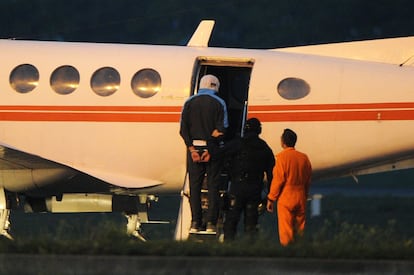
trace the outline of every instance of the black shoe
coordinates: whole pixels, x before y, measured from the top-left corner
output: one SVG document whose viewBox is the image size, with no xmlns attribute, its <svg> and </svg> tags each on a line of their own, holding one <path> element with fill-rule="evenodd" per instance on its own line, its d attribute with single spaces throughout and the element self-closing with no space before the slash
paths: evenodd
<svg viewBox="0 0 414 275">
<path fill-rule="evenodd" d="M 206 232 L 216 232 L 216 225 L 215 225 L 211 222 L 209 222 L 207 223 Z"/>
<path fill-rule="evenodd" d="M 191 233 L 195 233 L 200 231 L 200 227 L 198 223 L 196 222 L 192 222 L 191 225 L 189 232 Z"/>
</svg>

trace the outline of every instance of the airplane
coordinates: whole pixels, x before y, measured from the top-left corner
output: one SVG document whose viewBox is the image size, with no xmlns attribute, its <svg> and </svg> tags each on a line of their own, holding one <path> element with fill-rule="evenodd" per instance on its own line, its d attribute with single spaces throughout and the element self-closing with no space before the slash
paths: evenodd
<svg viewBox="0 0 414 275">
<path fill-rule="evenodd" d="M 215 21 L 203 19 L 186 46 L 14 40 L 0 39 L 0 230 L 2 235 L 10 238 L 10 210 L 22 209 L 26 212 L 74 213 L 91 212 L 122 212 L 127 216 L 127 233 L 143 240 L 141 224 L 155 222 L 148 219 L 148 205 L 154 202 L 163 194 L 181 194 L 182 198 L 177 220 L 175 240 L 188 239 L 189 210 L 186 198 L 188 183 L 186 175 L 186 148 L 179 134 L 180 111 L 186 99 L 197 91 L 199 79 L 206 74 L 215 74 L 221 82 L 219 94 L 226 102 L 229 114 L 229 135 L 241 134 L 246 118 L 257 117 L 263 122 L 262 138 L 266 140 L 276 154 L 280 149 L 280 136 L 284 128 L 292 128 L 298 135 L 297 149 L 306 153 L 311 160 L 314 172 L 313 179 L 350 175 L 357 179 L 359 175 L 414 167 L 414 82 L 413 51 L 414 37 L 393 38 L 263 50 L 208 47 Z"/>
</svg>

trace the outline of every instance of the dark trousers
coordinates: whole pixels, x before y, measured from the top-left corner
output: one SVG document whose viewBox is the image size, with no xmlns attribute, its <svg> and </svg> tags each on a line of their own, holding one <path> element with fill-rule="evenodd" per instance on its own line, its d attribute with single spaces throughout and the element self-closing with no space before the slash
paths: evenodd
<svg viewBox="0 0 414 275">
<path fill-rule="evenodd" d="M 254 237 L 257 232 L 258 216 L 258 207 L 261 201 L 261 185 L 252 183 L 242 182 L 232 182 L 229 193 L 229 208 L 226 214 L 224 225 L 224 236 L 225 240 L 233 240 L 236 235 L 238 224 L 243 213 L 244 225 L 244 230 L 249 237 Z"/>
<path fill-rule="evenodd" d="M 188 168 L 190 187 L 190 204 L 192 215 L 192 222 L 197 222 L 200 226 L 202 223 L 201 190 L 204 177 L 207 176 L 208 200 L 208 208 L 206 220 L 207 222 L 211 222 L 215 225 L 217 223 L 219 203 L 219 194 L 220 178 L 222 166 L 222 160 L 211 160 L 205 163 L 194 163 L 191 158 L 191 156 L 188 156 Z"/>
</svg>

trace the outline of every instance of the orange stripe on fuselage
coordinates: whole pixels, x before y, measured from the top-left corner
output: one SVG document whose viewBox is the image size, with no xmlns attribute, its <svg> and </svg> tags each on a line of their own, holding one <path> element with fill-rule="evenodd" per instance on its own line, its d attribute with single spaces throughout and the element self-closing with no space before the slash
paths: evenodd
<svg viewBox="0 0 414 275">
<path fill-rule="evenodd" d="M 66 121 L 115 122 L 175 122 L 179 121 L 182 107 L 172 106 L 0 106 L 0 121 Z"/>
<path fill-rule="evenodd" d="M 125 122 L 179 122 L 181 113 L 182 106 L 38 106 L 34 105 L 28 106 L 16 106 L 0 106 L 0 121 L 54 121 Z M 370 121 L 393 120 L 414 120 L 414 103 L 387 103 L 331 104 L 293 105 L 261 105 L 249 106 L 249 117 L 256 117 L 260 119 L 264 122 L 301 121 Z"/>
<path fill-rule="evenodd" d="M 393 120 L 414 120 L 414 103 L 408 102 L 404 102 L 400 103 L 363 103 L 341 104 L 323 104 L 301 105 L 271 105 L 253 106 L 249 107 L 249 116 L 251 117 L 256 116 L 264 122 L 301 121 L 370 121 Z"/>
<path fill-rule="evenodd" d="M 317 104 L 295 105 L 264 105 L 250 106 L 248 110 L 261 111 L 308 111 L 315 110 L 313 111 L 340 110 L 369 110 L 376 109 L 374 110 L 385 109 L 414 109 L 414 102 L 387 102 L 385 103 L 358 103 L 336 104 Z"/>
</svg>

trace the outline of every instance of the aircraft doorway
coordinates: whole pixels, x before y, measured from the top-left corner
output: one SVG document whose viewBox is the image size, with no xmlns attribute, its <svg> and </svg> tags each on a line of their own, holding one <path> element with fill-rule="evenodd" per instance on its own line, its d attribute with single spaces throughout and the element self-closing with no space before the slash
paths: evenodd
<svg viewBox="0 0 414 275">
<path fill-rule="evenodd" d="M 213 58 L 201 57 L 196 60 L 192 81 L 192 94 L 196 93 L 198 89 L 199 81 L 201 77 L 207 74 L 215 75 L 220 81 L 219 95 L 226 103 L 228 111 L 229 127 L 227 134 L 228 138 L 231 138 L 238 134 L 241 135 L 247 115 L 247 108 L 248 94 L 251 72 L 255 61 L 251 59 L 231 60 Z"/>
</svg>

